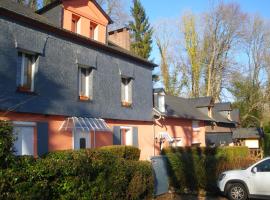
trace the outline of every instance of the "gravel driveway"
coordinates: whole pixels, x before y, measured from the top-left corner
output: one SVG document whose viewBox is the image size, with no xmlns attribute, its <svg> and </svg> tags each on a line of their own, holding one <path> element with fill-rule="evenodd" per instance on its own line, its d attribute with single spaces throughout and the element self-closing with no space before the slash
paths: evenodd
<svg viewBox="0 0 270 200">
<path fill-rule="evenodd" d="M 181 196 L 173 194 L 167 194 L 160 196 L 155 199 L 158 200 L 226 200 L 228 199 L 224 197 L 214 196 L 216 197 L 210 196 L 204 197 L 200 197 L 192 195 L 181 195 Z"/>
</svg>

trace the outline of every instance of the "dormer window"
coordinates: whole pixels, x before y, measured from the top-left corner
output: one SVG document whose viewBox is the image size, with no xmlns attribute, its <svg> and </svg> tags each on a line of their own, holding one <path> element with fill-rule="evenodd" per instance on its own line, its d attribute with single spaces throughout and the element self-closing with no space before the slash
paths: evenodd
<svg viewBox="0 0 270 200">
<path fill-rule="evenodd" d="M 98 40 L 98 36 L 97 38 L 98 35 L 97 30 L 97 24 L 96 24 L 92 22 L 90 24 L 90 38 L 96 40 Z"/>
<path fill-rule="evenodd" d="M 122 77 L 121 80 L 121 100 L 122 106 L 126 107 L 130 107 L 132 104 L 132 79 L 127 77 Z"/>
<path fill-rule="evenodd" d="M 75 33 L 79 33 L 79 29 L 78 25 L 80 17 L 76 16 L 77 15 L 72 15 L 71 27 L 71 31 Z"/>
<path fill-rule="evenodd" d="M 163 95 L 158 95 L 158 107 L 159 111 L 164 112 L 165 112 L 165 96 Z"/>
</svg>

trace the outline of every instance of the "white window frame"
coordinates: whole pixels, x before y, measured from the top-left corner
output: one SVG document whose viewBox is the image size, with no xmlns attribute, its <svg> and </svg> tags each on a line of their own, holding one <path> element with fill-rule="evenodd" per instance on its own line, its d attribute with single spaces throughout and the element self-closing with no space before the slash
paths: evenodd
<svg viewBox="0 0 270 200">
<path fill-rule="evenodd" d="M 21 72 L 20 77 L 20 86 L 23 86 L 24 82 L 24 76 L 25 64 L 26 54 L 32 57 L 31 63 L 32 61 L 31 78 L 31 86 L 30 91 L 34 92 L 34 80 L 35 74 L 36 64 L 36 60 L 34 55 L 25 53 L 23 52 L 18 52 L 22 54 Z"/>
<path fill-rule="evenodd" d="M 161 112 L 165 112 L 165 96 L 163 95 L 158 95 L 158 108 Z"/>
<path fill-rule="evenodd" d="M 84 85 L 85 83 L 86 92 L 85 96 L 89 98 L 90 98 L 89 89 L 90 91 L 89 83 L 90 85 L 90 78 L 91 72 L 92 74 L 91 68 L 87 68 L 82 66 L 79 66 L 79 96 L 81 96 L 81 87 L 82 89 L 81 81 L 82 83 L 81 79 L 81 75 L 82 71 L 81 70 L 83 69 L 90 70 L 89 74 L 87 74 L 89 75 L 85 77 L 85 81 Z"/>
<path fill-rule="evenodd" d="M 193 120 L 192 123 L 192 128 L 193 132 L 200 132 L 200 121 L 196 120 Z"/>
<path fill-rule="evenodd" d="M 132 127 L 124 126 L 120 126 L 120 131 L 123 130 L 125 130 L 125 142 L 124 140 L 126 146 L 127 144 L 126 145 L 127 140 L 127 136 L 126 138 L 127 135 L 126 133 L 128 132 L 126 131 L 129 131 L 131 135 L 131 136 L 133 136 L 133 128 Z M 131 138 L 131 144 L 132 142 L 131 147 L 133 144 L 133 137 L 132 137 Z M 121 145 L 123 143 L 122 139 L 122 135 L 121 138 Z"/>
<path fill-rule="evenodd" d="M 127 103 L 132 103 L 132 96 L 131 98 L 129 97 L 129 93 L 130 91 L 128 90 L 132 90 L 132 88 L 130 84 L 132 84 L 132 82 L 131 78 L 126 77 L 122 77 L 121 80 L 121 84 L 124 84 L 124 92 L 123 97 L 124 97 L 123 101 Z M 128 99 L 130 98 L 130 100 Z"/>
</svg>

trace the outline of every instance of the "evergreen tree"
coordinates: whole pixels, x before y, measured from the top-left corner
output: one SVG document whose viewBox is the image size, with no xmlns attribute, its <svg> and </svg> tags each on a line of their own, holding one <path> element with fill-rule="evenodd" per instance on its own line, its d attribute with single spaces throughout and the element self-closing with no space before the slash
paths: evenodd
<svg viewBox="0 0 270 200">
<path fill-rule="evenodd" d="M 140 0 L 133 0 L 133 7 L 131 8 L 131 12 L 133 20 L 129 23 L 129 27 L 131 31 L 132 42 L 131 45 L 131 51 L 135 54 L 143 58 L 147 59 L 151 56 L 150 55 L 152 48 L 152 40 L 153 30 L 149 22 L 149 20 L 141 3 Z"/>
<path fill-rule="evenodd" d="M 43 0 L 43 7 L 53 2 L 55 0 Z"/>
</svg>

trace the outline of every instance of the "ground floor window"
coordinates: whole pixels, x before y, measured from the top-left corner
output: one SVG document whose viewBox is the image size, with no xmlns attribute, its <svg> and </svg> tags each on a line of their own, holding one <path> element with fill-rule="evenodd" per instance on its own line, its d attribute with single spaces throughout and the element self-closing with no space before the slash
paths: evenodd
<svg viewBox="0 0 270 200">
<path fill-rule="evenodd" d="M 29 122 L 15 122 L 13 131 L 15 135 L 16 139 L 14 143 L 15 153 L 17 155 L 34 155 L 34 131 L 35 123 Z"/>
<path fill-rule="evenodd" d="M 121 144 L 123 145 L 127 145 L 131 146 L 133 145 L 133 141 L 132 128 L 130 127 L 121 127 L 120 130 L 122 139 L 121 137 Z"/>
</svg>

